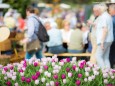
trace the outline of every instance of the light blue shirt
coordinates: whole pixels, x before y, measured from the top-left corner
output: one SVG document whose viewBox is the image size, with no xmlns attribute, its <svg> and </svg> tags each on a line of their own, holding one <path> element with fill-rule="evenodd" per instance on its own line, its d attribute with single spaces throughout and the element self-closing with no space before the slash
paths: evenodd
<svg viewBox="0 0 115 86">
<path fill-rule="evenodd" d="M 97 44 L 100 44 L 101 42 L 103 30 L 103 27 L 107 27 L 108 30 L 106 38 L 104 42 L 113 42 L 113 26 L 112 17 L 106 12 L 103 13 L 103 14 L 98 17 L 96 24 L 96 34 Z"/>
<path fill-rule="evenodd" d="M 50 39 L 47 43 L 47 46 L 50 47 L 61 45 L 62 45 L 63 40 L 62 39 L 61 31 L 57 29 L 53 28 L 49 30 L 48 29 L 48 34 Z"/>
<path fill-rule="evenodd" d="M 36 18 L 38 17 L 33 14 L 32 13 L 29 17 L 28 15 L 27 22 L 27 37 L 29 40 L 30 41 L 37 39 L 37 35 L 34 33 L 37 32 L 39 28 L 39 24 L 38 21 L 33 17 L 37 17 Z"/>
</svg>

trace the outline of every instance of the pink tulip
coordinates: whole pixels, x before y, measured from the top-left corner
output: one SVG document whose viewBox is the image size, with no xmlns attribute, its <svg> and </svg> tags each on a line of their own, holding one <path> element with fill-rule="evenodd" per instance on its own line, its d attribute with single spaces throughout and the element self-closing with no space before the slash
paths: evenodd
<svg viewBox="0 0 115 86">
<path fill-rule="evenodd" d="M 60 59 L 60 62 L 64 62 L 63 58 L 61 61 Z"/>
<path fill-rule="evenodd" d="M 82 74 L 78 74 L 78 78 L 81 78 L 82 76 Z"/>
<path fill-rule="evenodd" d="M 10 69 L 13 70 L 13 66 L 10 66 Z"/>
<path fill-rule="evenodd" d="M 52 59 L 52 62 L 55 62 L 55 59 Z"/>
<path fill-rule="evenodd" d="M 69 72 L 70 70 L 70 68 L 66 68 L 66 71 Z"/>
<path fill-rule="evenodd" d="M 6 67 L 4 67 L 4 71 L 6 71 L 7 73 L 8 69 L 7 67 Z"/>
<path fill-rule="evenodd" d="M 37 67 L 38 65 L 38 63 L 36 62 L 34 62 L 34 67 Z"/>
<path fill-rule="evenodd" d="M 25 81 L 26 79 L 23 75 L 21 78 L 22 81 Z"/>
<path fill-rule="evenodd" d="M 76 69 L 76 65 L 73 65 L 72 68 L 74 71 Z"/>
<path fill-rule="evenodd" d="M 84 67 L 84 63 L 81 63 L 80 66 L 81 69 L 85 68 Z"/>
<path fill-rule="evenodd" d="M 64 74 L 62 74 L 61 78 L 64 79 L 66 78 L 66 75 Z"/>
<path fill-rule="evenodd" d="M 76 83 L 77 86 L 80 86 L 81 82 L 80 80 L 77 80 Z"/>
<path fill-rule="evenodd" d="M 25 63 L 24 62 L 23 67 L 27 67 L 27 64 Z"/>
<path fill-rule="evenodd" d="M 48 66 L 47 65 L 43 67 L 45 68 L 43 69 L 48 70 Z"/>
<path fill-rule="evenodd" d="M 21 68 L 19 71 L 20 72 L 24 72 Z"/>
<path fill-rule="evenodd" d="M 115 73 L 115 70 L 112 70 L 112 73 Z"/>
<path fill-rule="evenodd" d="M 39 77 L 35 75 L 34 75 L 32 76 L 32 80 L 36 81 L 35 80 Z"/>
<path fill-rule="evenodd" d="M 53 77 L 54 79 L 58 79 L 58 75 L 54 75 Z"/>
<path fill-rule="evenodd" d="M 66 58 L 66 62 L 70 62 L 70 58 Z"/>
<path fill-rule="evenodd" d="M 108 86 L 113 86 L 115 85 L 109 84 L 105 85 Z"/>
<path fill-rule="evenodd" d="M 36 76 L 40 77 L 38 76 L 40 76 L 40 72 L 38 70 L 36 73 Z"/>
<path fill-rule="evenodd" d="M 31 79 L 30 78 L 26 78 L 26 82 L 29 83 L 31 82 Z"/>
<path fill-rule="evenodd" d="M 11 86 L 11 82 L 9 81 L 7 81 L 6 84 L 7 86 Z"/>
<path fill-rule="evenodd" d="M 59 86 L 59 82 L 55 82 L 55 86 Z"/>
</svg>

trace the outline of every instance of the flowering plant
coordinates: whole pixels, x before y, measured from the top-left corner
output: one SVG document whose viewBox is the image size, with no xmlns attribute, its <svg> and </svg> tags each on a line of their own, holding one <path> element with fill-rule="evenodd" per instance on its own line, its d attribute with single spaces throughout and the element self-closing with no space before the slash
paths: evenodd
<svg viewBox="0 0 115 86">
<path fill-rule="evenodd" d="M 58 59 L 56 55 L 51 58 L 49 57 L 45 58 L 45 57 L 40 60 L 33 57 L 32 59 L 28 60 L 20 61 L 22 62 L 18 63 L 9 64 L 6 66 L 4 66 L 0 65 L 0 86 L 114 86 L 115 84 L 115 70 L 107 68 L 103 69 L 99 68 L 98 66 L 89 62 L 84 61 L 84 60 L 76 62 L 76 57 L 73 57 L 71 61 L 70 58 L 62 59 L 64 60 L 58 61 Z"/>
</svg>

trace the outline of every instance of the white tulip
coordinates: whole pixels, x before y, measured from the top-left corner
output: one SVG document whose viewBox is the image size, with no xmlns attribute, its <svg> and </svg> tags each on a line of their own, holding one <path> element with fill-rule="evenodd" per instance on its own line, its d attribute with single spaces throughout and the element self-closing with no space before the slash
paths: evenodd
<svg viewBox="0 0 115 86">
<path fill-rule="evenodd" d="M 47 76 L 50 77 L 51 77 L 51 73 L 48 73 Z"/>
<path fill-rule="evenodd" d="M 54 81 L 50 81 L 50 85 L 53 86 L 54 86 Z"/>
<path fill-rule="evenodd" d="M 62 66 L 64 65 L 64 62 L 59 62 L 59 65 Z"/>
<path fill-rule="evenodd" d="M 9 79 L 5 76 L 4 79 L 5 80 Z"/>
<path fill-rule="evenodd" d="M 45 78 L 42 78 L 41 81 L 44 82 L 45 82 Z"/>
<path fill-rule="evenodd" d="M 12 76 L 12 80 L 16 81 L 14 80 L 16 80 L 16 76 Z"/>
<path fill-rule="evenodd" d="M 92 77 L 88 77 L 88 81 L 92 81 Z"/>
<path fill-rule="evenodd" d="M 35 80 L 35 84 L 38 85 L 39 84 L 39 80 Z"/>
<path fill-rule="evenodd" d="M 63 79 L 63 83 L 66 84 L 66 79 Z"/>
<path fill-rule="evenodd" d="M 45 71 L 44 74 L 46 77 L 48 75 L 48 71 Z"/>
<path fill-rule="evenodd" d="M 23 76 L 24 76 L 24 72 L 21 72 L 20 75 Z"/>
<path fill-rule="evenodd" d="M 43 69 L 40 69 L 39 72 L 42 73 L 43 71 Z"/>
<path fill-rule="evenodd" d="M 89 80 L 86 78 L 83 80 L 86 82 Z"/>
<path fill-rule="evenodd" d="M 55 66 L 55 62 L 52 62 L 52 66 Z"/>
<path fill-rule="evenodd" d="M 115 78 L 114 76 L 113 76 L 110 77 L 113 79 Z"/>
<path fill-rule="evenodd" d="M 78 72 L 79 68 L 78 69 L 76 66 L 75 71 Z"/>
<path fill-rule="evenodd" d="M 50 86 L 50 84 L 48 83 L 46 83 L 46 86 Z"/>
<path fill-rule="evenodd" d="M 108 84 L 108 80 L 106 79 L 104 79 L 104 83 L 107 84 Z"/>
<path fill-rule="evenodd" d="M 89 76 L 89 72 L 85 72 L 85 75 L 88 76 Z"/>
</svg>

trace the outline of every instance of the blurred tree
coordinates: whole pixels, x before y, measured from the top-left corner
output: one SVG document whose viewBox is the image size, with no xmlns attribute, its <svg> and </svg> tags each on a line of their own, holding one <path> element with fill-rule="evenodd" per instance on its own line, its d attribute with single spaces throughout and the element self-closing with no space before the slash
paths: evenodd
<svg viewBox="0 0 115 86">
<path fill-rule="evenodd" d="M 3 0 L 3 3 L 7 3 L 11 5 L 11 8 L 16 9 L 21 13 L 24 18 L 26 17 L 26 12 L 25 14 L 26 10 L 26 8 L 29 4 L 30 6 L 31 0 Z"/>
<path fill-rule="evenodd" d="M 50 3 L 60 3 L 62 1 L 60 0 L 43 0 L 43 2 Z M 65 0 L 65 1 L 66 1 L 67 0 Z"/>
<path fill-rule="evenodd" d="M 89 3 L 96 2 L 109 1 L 107 0 L 43 0 L 44 2 L 49 3 L 53 3 L 57 2 L 55 3 L 64 2 L 62 3 L 67 2 L 74 3 L 74 4 L 78 3 L 82 4 L 87 3 L 88 4 Z"/>
</svg>

